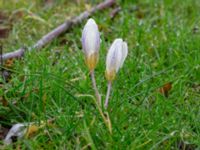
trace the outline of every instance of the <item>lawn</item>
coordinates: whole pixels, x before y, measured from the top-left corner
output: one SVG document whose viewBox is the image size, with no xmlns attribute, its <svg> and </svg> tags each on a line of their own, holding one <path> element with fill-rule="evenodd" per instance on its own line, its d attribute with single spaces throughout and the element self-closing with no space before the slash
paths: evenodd
<svg viewBox="0 0 200 150">
<path fill-rule="evenodd" d="M 87 20 L 85 20 L 57 38 L 40 50 L 34 50 L 30 52 L 26 52 L 23 58 L 4 62 L 3 68 L 9 70 L 10 77 L 5 81 L 1 77 L 0 102 L 0 148 L 10 149 L 105 149 L 172 150 L 200 149 L 200 12 L 200 4 L 198 0 L 118 0 L 117 4 L 122 8 L 113 19 L 109 16 L 114 8 L 100 11 L 91 16 L 99 26 L 101 42 L 99 61 L 95 71 L 97 86 L 101 94 L 102 100 L 106 98 L 107 82 L 105 78 L 105 64 L 107 51 L 115 38 L 123 38 L 128 44 L 128 55 L 123 66 L 118 73 L 112 87 L 108 109 L 102 109 L 104 116 L 109 113 L 110 127 L 106 123 L 97 105 L 88 70 L 85 64 L 81 41 L 82 30 Z M 14 51 L 22 46 L 31 46 L 44 35 L 66 20 L 98 4 L 101 0 L 91 0 L 86 3 L 82 0 L 73 1 L 69 0 L 50 1 L 36 0 L 29 1 L 21 0 L 0 0 L 0 13 L 3 17 L 0 27 L 9 27 L 9 36 L 0 40 L 4 52 Z M 3 145 L 4 134 L 13 124 L 33 122 L 39 126 L 43 125 L 37 132 L 18 140 L 7 146 Z"/>
</svg>

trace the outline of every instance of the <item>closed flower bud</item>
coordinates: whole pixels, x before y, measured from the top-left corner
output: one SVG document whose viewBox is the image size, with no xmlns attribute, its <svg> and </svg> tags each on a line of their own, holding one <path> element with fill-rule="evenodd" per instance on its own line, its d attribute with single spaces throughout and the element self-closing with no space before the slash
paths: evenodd
<svg viewBox="0 0 200 150">
<path fill-rule="evenodd" d="M 128 47 L 126 42 L 122 42 L 124 41 L 121 39 L 115 39 L 115 40 L 112 44 L 108 52 L 106 60 L 106 77 L 108 81 L 110 81 L 114 80 L 114 79 L 116 75 L 116 74 L 121 67 L 122 67 L 125 60 L 127 56 L 128 52 Z"/>
<path fill-rule="evenodd" d="M 85 56 L 85 61 L 87 66 L 90 70 L 90 71 L 94 69 L 98 61 L 99 50 L 100 46 L 100 35 L 97 24 L 95 22 L 93 19 L 89 19 L 84 27 L 82 34 L 82 44 Z"/>
</svg>

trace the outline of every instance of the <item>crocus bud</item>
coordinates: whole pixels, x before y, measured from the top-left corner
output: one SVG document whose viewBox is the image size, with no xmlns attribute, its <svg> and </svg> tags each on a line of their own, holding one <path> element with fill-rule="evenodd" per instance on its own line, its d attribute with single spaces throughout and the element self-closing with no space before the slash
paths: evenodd
<svg viewBox="0 0 200 150">
<path fill-rule="evenodd" d="M 100 35 L 97 24 L 95 22 L 93 19 L 89 19 L 84 27 L 82 34 L 82 44 L 85 55 L 85 61 L 87 66 L 90 70 L 90 71 L 94 69 L 98 61 L 98 56 L 100 45 Z"/>
<path fill-rule="evenodd" d="M 124 41 L 121 39 L 115 39 L 115 40 L 112 44 L 107 54 L 106 63 L 106 77 L 108 81 L 113 81 L 116 75 L 116 74 L 121 67 L 122 67 L 125 60 L 127 56 L 128 52 L 128 47 L 126 42 L 122 42 Z"/>
</svg>

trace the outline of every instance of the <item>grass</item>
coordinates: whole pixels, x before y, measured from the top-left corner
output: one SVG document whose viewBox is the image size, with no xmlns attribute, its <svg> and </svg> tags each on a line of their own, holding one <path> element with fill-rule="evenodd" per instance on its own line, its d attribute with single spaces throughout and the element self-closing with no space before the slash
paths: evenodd
<svg viewBox="0 0 200 150">
<path fill-rule="evenodd" d="M 199 49 L 200 45 L 200 17 L 199 13 L 200 3 L 196 0 L 167 0 L 163 1 L 155 0 L 134 1 L 130 0 L 118 1 L 123 10 L 112 20 L 108 17 L 111 10 L 96 13 L 93 17 L 99 25 L 101 33 L 101 46 L 99 63 L 95 71 L 97 84 L 104 100 L 106 92 L 106 81 L 104 76 L 106 52 L 114 39 L 120 37 L 127 41 L 129 48 L 129 54 L 113 85 L 108 111 L 112 125 L 112 134 L 110 134 L 95 104 L 93 91 L 88 71 L 85 65 L 80 40 L 81 32 L 85 22 L 75 27 L 55 40 L 40 51 L 28 52 L 22 60 L 16 60 L 11 68 L 13 72 L 10 81 L 4 84 L 1 93 L 8 103 L 6 107 L 0 104 L 0 125 L 7 128 L 18 122 L 41 122 L 52 118 L 56 118 L 52 125 L 41 129 L 33 136 L 19 140 L 6 148 L 11 149 L 19 146 L 23 149 L 118 149 L 175 149 L 200 148 L 200 53 Z M 76 16 L 87 7 L 97 4 L 99 1 L 92 1 L 86 5 L 82 2 L 78 4 L 74 2 L 61 0 L 48 7 L 42 1 L 36 0 L 30 3 L 22 0 L 10 3 L 4 0 L 0 4 L 0 8 L 10 16 L 14 11 L 22 9 L 22 17 L 13 15 L 12 28 L 8 38 L 2 40 L 4 51 L 11 51 L 17 49 L 22 45 L 31 45 L 42 36 L 71 16 Z M 172 88 L 169 92 L 169 96 L 165 97 L 156 90 L 168 82 L 172 82 Z M 37 17 L 33 18 L 28 12 L 34 13 Z"/>
</svg>

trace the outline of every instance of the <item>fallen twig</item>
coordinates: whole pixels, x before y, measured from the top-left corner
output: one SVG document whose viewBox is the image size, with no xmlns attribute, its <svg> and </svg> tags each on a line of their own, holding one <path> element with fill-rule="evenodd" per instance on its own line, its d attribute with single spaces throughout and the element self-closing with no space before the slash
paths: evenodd
<svg viewBox="0 0 200 150">
<path fill-rule="evenodd" d="M 113 10 L 110 14 L 110 18 L 113 19 L 114 19 L 117 14 L 121 11 L 121 7 L 118 7 L 114 9 Z"/>
<path fill-rule="evenodd" d="M 23 56 L 26 50 L 30 51 L 36 49 L 34 50 L 39 50 L 43 47 L 48 43 L 50 42 L 61 34 L 68 30 L 69 29 L 74 25 L 76 25 L 80 23 L 84 20 L 86 19 L 94 13 L 99 10 L 101 10 L 107 8 L 111 6 L 115 3 L 115 0 L 105 0 L 105 1 L 92 8 L 91 10 L 85 11 L 78 16 L 70 19 L 65 22 L 57 27 L 53 30 L 47 34 L 45 35 L 32 46 L 27 48 L 28 49 L 22 48 L 21 48 L 12 52 L 7 53 L 2 55 L 0 58 L 4 60 L 12 58 L 19 58 Z"/>
</svg>

